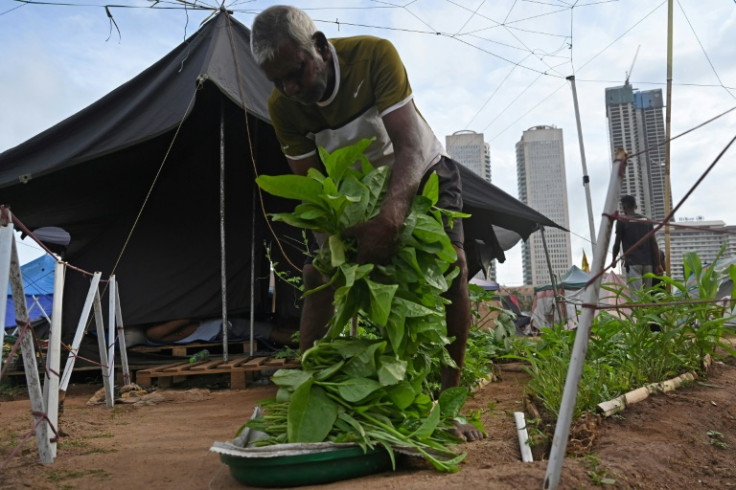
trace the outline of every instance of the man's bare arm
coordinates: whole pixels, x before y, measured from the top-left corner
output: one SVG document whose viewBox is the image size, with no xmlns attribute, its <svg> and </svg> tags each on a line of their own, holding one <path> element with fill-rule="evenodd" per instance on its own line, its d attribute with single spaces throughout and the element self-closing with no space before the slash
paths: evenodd
<svg viewBox="0 0 736 490">
<path fill-rule="evenodd" d="M 287 157 L 286 158 L 292 173 L 305 176 L 310 168 L 314 168 L 324 172 L 323 165 L 318 155 L 314 155 L 307 158 L 297 160 Z"/>
<path fill-rule="evenodd" d="M 388 191 L 381 213 L 390 223 L 402 225 L 412 200 L 417 191 L 425 170 L 425 162 L 433 156 L 423 154 L 424 149 L 421 140 L 420 117 L 410 101 L 402 107 L 387 114 L 383 117 L 384 124 L 393 146 L 395 159 Z"/>
</svg>

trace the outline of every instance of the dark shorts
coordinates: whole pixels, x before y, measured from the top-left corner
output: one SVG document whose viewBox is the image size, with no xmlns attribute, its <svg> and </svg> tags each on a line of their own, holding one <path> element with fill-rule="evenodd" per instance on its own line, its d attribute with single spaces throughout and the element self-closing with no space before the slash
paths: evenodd
<svg viewBox="0 0 736 490">
<path fill-rule="evenodd" d="M 448 157 L 443 156 L 440 161 L 429 169 L 423 178 L 420 184 L 419 191 L 420 192 L 432 172 L 436 172 L 439 180 L 439 197 L 436 206 L 440 208 L 458 212 L 462 211 L 463 206 L 462 193 L 462 183 L 457 162 Z M 451 229 L 445 221 L 445 229 L 453 245 L 462 249 L 464 241 L 464 233 L 461 219 L 456 219 Z"/>
</svg>

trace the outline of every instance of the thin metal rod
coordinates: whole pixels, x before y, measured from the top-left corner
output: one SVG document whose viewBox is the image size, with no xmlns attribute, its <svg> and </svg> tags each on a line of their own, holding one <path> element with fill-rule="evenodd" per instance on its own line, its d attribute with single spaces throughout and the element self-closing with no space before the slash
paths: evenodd
<svg viewBox="0 0 736 490">
<path fill-rule="evenodd" d="M 672 93 L 673 55 L 673 0 L 668 0 L 668 7 L 667 58 L 667 76 L 665 120 L 665 216 L 669 216 L 670 212 L 671 191 L 670 170 L 670 158 L 671 154 L 670 149 L 671 125 Z M 671 262 L 670 258 L 671 250 L 671 230 L 669 224 L 669 219 L 665 223 L 665 268 L 667 277 L 671 277 Z M 667 282 L 667 289 L 670 290 L 670 284 Z"/>
<path fill-rule="evenodd" d="M 583 183 L 585 191 L 590 235 L 592 247 L 594 248 L 596 243 L 595 230 L 591 196 L 589 184 L 590 179 L 588 174 L 587 167 L 581 122 L 578 103 L 575 80 L 575 76 L 571 75 L 566 78 L 571 82 L 577 127 L 583 174 Z"/>
<path fill-rule="evenodd" d="M 540 227 L 540 230 L 542 241 L 551 281 L 553 293 L 554 310 L 557 315 L 559 323 L 562 324 L 563 320 L 563 317 L 559 302 L 557 285 L 556 278 L 555 274 L 553 270 L 544 232 L 544 227 Z"/>
<path fill-rule="evenodd" d="M 251 264 L 250 273 L 250 318 L 249 353 L 250 358 L 254 356 L 254 323 L 255 301 L 255 237 L 256 239 L 255 230 L 256 202 L 256 196 L 257 190 L 256 188 L 255 177 L 252 182 L 252 202 L 251 225 L 251 253 L 250 260 Z"/>
<path fill-rule="evenodd" d="M 227 305 L 227 279 L 226 256 L 225 210 L 225 130 L 224 101 L 220 100 L 220 180 L 219 184 L 220 196 L 220 234 L 221 256 L 221 284 L 222 326 L 222 333 L 223 361 L 228 361 L 228 328 Z"/>
<path fill-rule="evenodd" d="M 559 483 L 563 463 L 566 451 L 570 428 L 586 354 L 593 317 L 595 312 L 592 306 L 598 303 L 601 279 L 614 221 L 611 217 L 616 211 L 621 182 L 627 159 L 625 151 L 618 149 L 612 170 L 605 202 L 604 210 L 591 271 L 594 280 L 586 285 L 583 292 L 584 308 L 577 329 L 554 435 L 543 489 L 556 489 Z"/>
</svg>

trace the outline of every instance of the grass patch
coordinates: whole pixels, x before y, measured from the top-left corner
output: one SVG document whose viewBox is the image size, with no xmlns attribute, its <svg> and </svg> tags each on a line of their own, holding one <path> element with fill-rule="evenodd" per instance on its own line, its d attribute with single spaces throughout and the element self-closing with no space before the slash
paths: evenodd
<svg viewBox="0 0 736 490">
<path fill-rule="evenodd" d="M 91 448 L 90 450 L 82 452 L 81 454 L 83 455 L 96 454 L 104 454 L 115 453 L 119 451 L 117 449 L 103 448 Z"/>
<path fill-rule="evenodd" d="M 96 476 L 105 477 L 109 476 L 106 470 L 99 468 L 90 468 L 92 469 L 78 470 L 68 470 L 64 469 L 56 470 L 49 470 L 47 474 L 48 479 L 53 482 L 62 482 L 67 480 L 78 479 L 87 476 Z"/>
<path fill-rule="evenodd" d="M 61 439 L 58 443 L 58 447 L 67 449 L 68 448 L 86 448 L 90 446 L 89 442 L 78 440 L 69 440 Z"/>
<path fill-rule="evenodd" d="M 85 439 L 89 439 L 108 438 L 113 438 L 115 434 L 109 433 L 100 433 L 98 434 L 93 434 L 82 436 Z"/>
</svg>

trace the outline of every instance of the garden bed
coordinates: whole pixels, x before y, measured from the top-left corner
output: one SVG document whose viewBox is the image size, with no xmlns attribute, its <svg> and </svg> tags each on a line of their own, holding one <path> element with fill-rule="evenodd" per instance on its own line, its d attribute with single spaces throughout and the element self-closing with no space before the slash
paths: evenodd
<svg viewBox="0 0 736 490">
<path fill-rule="evenodd" d="M 38 463 L 38 453 L 32 438 L 4 470 L 0 488 L 95 489 L 104 486 L 127 488 L 137 487 L 238 489 L 245 488 L 229 475 L 228 468 L 209 449 L 214 441 L 229 439 L 252 411 L 255 402 L 274 393 L 273 386 L 254 387 L 244 390 L 213 390 L 211 399 L 190 403 L 169 403 L 140 407 L 120 405 L 111 410 L 103 406 L 86 406 L 87 400 L 101 385 L 72 385 L 68 392 L 60 425 L 64 435 L 54 465 L 43 466 Z M 618 488 L 733 488 L 736 460 L 736 367 L 730 361 L 726 364 L 715 363 L 708 376 L 670 394 L 656 394 L 597 425 L 589 455 L 566 459 L 560 488 L 594 488 L 596 482 L 613 481 Z M 489 434 L 487 439 L 462 446 L 468 455 L 458 474 L 440 474 L 422 460 L 406 460 L 397 471 L 321 486 L 328 489 L 367 488 L 400 488 L 404 490 L 439 488 L 542 488 L 547 462 L 521 463 L 512 412 L 522 409 L 527 375 L 519 370 L 500 369 L 500 378 L 479 390 L 467 407 L 484 409 L 483 420 Z M 4 460 L 32 424 L 28 400 L 0 402 L 0 460 Z"/>
</svg>

